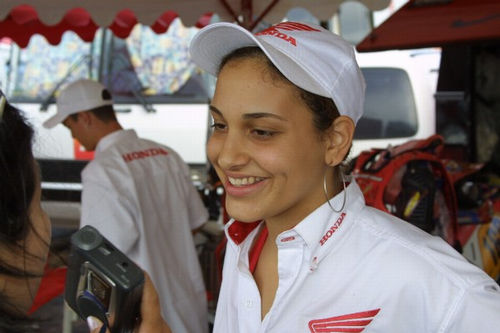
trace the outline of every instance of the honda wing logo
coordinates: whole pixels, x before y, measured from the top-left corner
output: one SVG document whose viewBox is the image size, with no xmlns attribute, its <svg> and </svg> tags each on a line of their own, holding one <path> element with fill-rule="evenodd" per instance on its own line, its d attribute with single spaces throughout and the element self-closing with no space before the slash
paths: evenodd
<svg viewBox="0 0 500 333">
<path fill-rule="evenodd" d="M 380 310 L 380 309 L 373 310 L 361 312 L 338 316 L 323 319 L 311 320 L 309 323 L 309 328 L 311 333 L 338 333 L 343 332 L 356 333 L 363 332 L 365 328 L 369 325 Z"/>
<path fill-rule="evenodd" d="M 278 30 L 291 31 L 321 31 L 304 24 L 293 22 L 283 22 L 276 25 L 270 27 L 262 31 L 255 34 L 256 36 L 263 35 L 267 35 L 279 38 L 289 43 L 294 46 L 297 44 L 295 38 Z"/>
<path fill-rule="evenodd" d="M 321 31 L 319 30 L 311 27 L 305 24 L 294 22 L 283 22 L 270 27 L 273 28 L 289 31 Z"/>
</svg>

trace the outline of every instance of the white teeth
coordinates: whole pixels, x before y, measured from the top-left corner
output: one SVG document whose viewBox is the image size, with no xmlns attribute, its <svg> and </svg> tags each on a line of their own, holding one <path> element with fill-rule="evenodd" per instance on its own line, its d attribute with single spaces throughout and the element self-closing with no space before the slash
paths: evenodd
<svg viewBox="0 0 500 333">
<path fill-rule="evenodd" d="M 254 177 L 236 178 L 228 177 L 228 179 L 231 184 L 232 185 L 237 186 L 250 185 L 260 181 L 264 179 L 260 177 Z"/>
</svg>

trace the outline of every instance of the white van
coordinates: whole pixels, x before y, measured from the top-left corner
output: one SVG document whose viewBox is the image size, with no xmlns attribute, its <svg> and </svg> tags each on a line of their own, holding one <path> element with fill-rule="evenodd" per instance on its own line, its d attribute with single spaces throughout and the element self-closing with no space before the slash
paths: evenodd
<svg viewBox="0 0 500 333">
<path fill-rule="evenodd" d="M 169 146 L 180 153 L 182 157 L 189 165 L 202 166 L 206 164 L 205 147 L 209 118 L 207 98 L 196 102 L 184 103 L 165 103 L 151 104 L 150 107 L 155 111 L 146 111 L 143 105 L 124 102 L 118 102 L 113 105 L 120 123 L 124 128 L 132 128 L 136 130 L 137 134 L 141 137 L 156 141 Z M 46 111 L 40 111 L 40 104 L 34 103 L 14 103 L 18 107 L 25 112 L 35 129 L 36 135 L 34 147 L 35 158 L 44 159 L 75 160 L 88 160 L 92 158 L 93 154 L 85 151 L 77 141 L 72 139 L 70 131 L 63 126 L 57 126 L 51 129 L 47 129 L 42 126 L 43 122 L 54 114 L 56 110 L 55 104 L 50 104 Z"/>
<path fill-rule="evenodd" d="M 440 51 L 435 49 L 420 50 L 390 51 L 357 54 L 357 59 L 365 78 L 367 86 L 366 91 L 364 116 L 358 122 L 351 151 L 350 158 L 355 158 L 361 151 L 373 148 L 385 148 L 390 145 L 394 146 L 413 139 L 422 139 L 434 134 L 436 130 L 435 101 L 434 96 L 436 89 L 440 57 Z"/>
</svg>

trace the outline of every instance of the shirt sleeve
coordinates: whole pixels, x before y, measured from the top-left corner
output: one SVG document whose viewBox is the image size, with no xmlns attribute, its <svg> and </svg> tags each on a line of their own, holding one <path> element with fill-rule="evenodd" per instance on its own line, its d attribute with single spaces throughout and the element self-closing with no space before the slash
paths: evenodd
<svg viewBox="0 0 500 333">
<path fill-rule="evenodd" d="M 461 296 L 455 307 L 451 307 L 452 314 L 446 328 L 443 332 L 456 333 L 478 332 L 487 333 L 500 332 L 500 289 L 498 285 L 495 281 L 491 280 L 475 286 L 467 290 Z"/>
<path fill-rule="evenodd" d="M 126 254 L 133 247 L 138 238 L 138 232 L 133 213 L 133 203 L 128 200 L 126 196 L 120 195 L 118 190 L 109 184 L 104 184 L 91 179 L 83 181 L 82 202 L 82 209 L 80 227 L 86 225 L 90 225 L 98 229 L 102 235 L 114 244 L 117 248 Z"/>
<path fill-rule="evenodd" d="M 201 227 L 205 223 L 207 222 L 208 218 L 208 212 L 201 199 L 199 194 L 193 186 L 191 186 L 191 190 L 189 194 L 189 199 L 190 205 L 189 209 L 190 219 L 189 217 L 191 230 Z"/>
<path fill-rule="evenodd" d="M 193 230 L 198 228 L 208 221 L 208 211 L 203 202 L 198 192 L 193 184 L 191 180 L 189 169 L 187 165 L 183 163 L 182 165 L 183 179 L 184 192 L 186 193 L 186 198 L 188 206 L 190 229 Z"/>
</svg>

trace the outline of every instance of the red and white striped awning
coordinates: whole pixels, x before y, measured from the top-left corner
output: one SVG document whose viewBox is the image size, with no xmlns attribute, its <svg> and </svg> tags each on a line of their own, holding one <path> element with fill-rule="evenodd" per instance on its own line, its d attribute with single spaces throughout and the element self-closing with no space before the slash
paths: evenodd
<svg viewBox="0 0 500 333">
<path fill-rule="evenodd" d="M 185 26 L 196 26 L 201 27 L 209 23 L 213 13 L 217 14 L 222 21 L 237 21 L 250 30 L 259 21 L 263 19 L 271 23 L 277 22 L 283 19 L 291 8 L 301 7 L 306 9 L 320 20 L 327 20 L 335 14 L 340 4 L 347 0 L 29 0 L 22 2 L 18 0 L 3 0 L 0 9 L 0 38 L 7 37 L 15 41 L 19 46 L 23 47 L 27 45 L 32 35 L 41 34 L 53 45 L 59 44 L 63 33 L 68 30 L 73 31 L 86 41 L 91 41 L 99 27 L 107 27 L 116 35 L 123 38 L 127 37 L 134 26 L 138 23 L 149 26 L 157 33 L 164 33 L 175 18 L 180 17 Z M 379 10 L 388 6 L 390 0 L 357 0 L 372 10 Z"/>
</svg>

